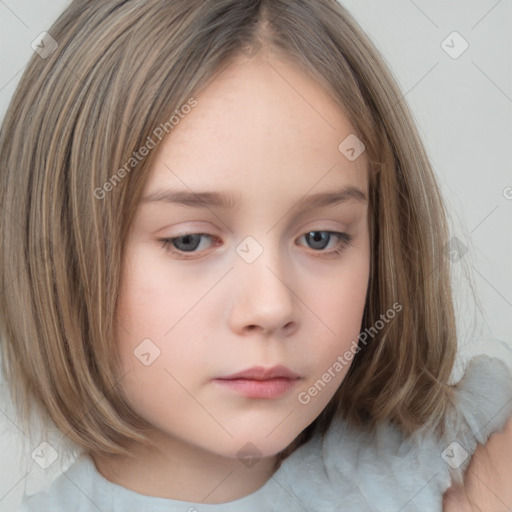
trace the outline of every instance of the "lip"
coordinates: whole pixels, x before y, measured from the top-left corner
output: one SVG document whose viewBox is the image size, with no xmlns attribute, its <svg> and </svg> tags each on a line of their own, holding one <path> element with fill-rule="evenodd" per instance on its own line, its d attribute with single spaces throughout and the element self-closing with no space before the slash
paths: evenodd
<svg viewBox="0 0 512 512">
<path fill-rule="evenodd" d="M 218 378 L 224 380 L 239 379 L 262 380 L 267 380 L 279 378 L 296 379 L 300 377 L 299 375 L 293 372 L 286 367 L 281 365 L 279 365 L 266 369 L 262 366 L 252 367 L 252 368 L 225 376 Z"/>
<path fill-rule="evenodd" d="M 297 384 L 301 377 L 284 366 L 277 366 L 267 369 L 263 367 L 255 367 L 225 376 L 213 379 L 214 382 L 229 389 L 234 392 L 249 398 L 263 398 L 270 399 L 279 397 L 287 393 Z"/>
</svg>

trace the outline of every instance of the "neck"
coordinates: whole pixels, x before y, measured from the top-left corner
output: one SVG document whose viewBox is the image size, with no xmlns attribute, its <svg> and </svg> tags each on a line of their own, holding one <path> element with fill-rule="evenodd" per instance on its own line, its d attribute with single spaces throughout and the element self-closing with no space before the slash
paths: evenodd
<svg viewBox="0 0 512 512">
<path fill-rule="evenodd" d="M 254 464 L 245 464 L 237 458 L 230 458 L 206 451 L 199 447 L 182 442 L 176 439 L 167 439 L 164 445 L 160 439 L 157 445 L 159 449 L 142 446 L 133 447 L 130 451 L 132 456 L 93 457 L 98 470 L 107 480 L 138 493 L 150 496 L 197 503 L 214 504 L 229 502 L 248 495 L 262 487 L 271 478 L 276 457 L 261 458 Z"/>
</svg>

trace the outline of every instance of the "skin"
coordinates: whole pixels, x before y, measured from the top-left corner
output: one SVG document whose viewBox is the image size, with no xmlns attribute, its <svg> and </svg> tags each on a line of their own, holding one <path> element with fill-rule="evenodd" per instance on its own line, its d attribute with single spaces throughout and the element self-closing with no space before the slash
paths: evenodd
<svg viewBox="0 0 512 512">
<path fill-rule="evenodd" d="M 338 204 L 306 211 L 296 206 L 303 196 L 353 184 L 368 196 L 367 163 L 364 153 L 351 162 L 337 148 L 354 130 L 339 107 L 320 84 L 306 77 L 304 72 L 262 49 L 254 58 L 239 58 L 196 97 L 199 104 L 159 146 L 143 198 L 161 189 L 228 192 L 239 194 L 239 203 L 232 211 L 218 207 L 200 208 L 157 201 L 140 203 L 127 243 L 117 316 L 122 364 L 120 386 L 133 408 L 153 426 L 149 436 L 159 448 L 133 447 L 134 458 L 95 459 L 99 471 L 111 481 L 142 494 L 193 502 L 216 503 L 231 501 L 256 491 L 270 478 L 276 454 L 289 445 L 323 410 L 349 370 L 349 363 L 305 406 L 298 401 L 298 394 L 311 387 L 358 338 L 365 304 L 370 266 L 368 203 L 350 199 Z M 214 383 L 212 379 L 257 366 L 269 367 L 282 364 L 301 376 L 293 390 L 277 398 L 246 398 Z M 207 233 L 194 253 L 185 253 L 186 260 L 164 248 L 159 240 L 189 233 Z M 349 233 L 354 239 L 345 248 L 334 235 L 320 249 L 305 236 L 311 231 Z M 235 250 L 248 235 L 254 238 L 264 251 L 253 263 L 247 263 Z M 161 353 L 148 367 L 133 355 L 135 348 L 148 337 Z M 249 467 L 236 455 L 249 442 L 258 449 L 257 463 Z"/>
<path fill-rule="evenodd" d="M 492 434 L 486 444 L 478 446 L 465 475 L 464 487 L 456 486 L 451 487 L 445 494 L 443 504 L 443 511 L 448 512 L 509 512 L 512 508 L 512 488 L 510 484 L 510 475 L 512 475 L 512 417 L 502 431 Z"/>
</svg>

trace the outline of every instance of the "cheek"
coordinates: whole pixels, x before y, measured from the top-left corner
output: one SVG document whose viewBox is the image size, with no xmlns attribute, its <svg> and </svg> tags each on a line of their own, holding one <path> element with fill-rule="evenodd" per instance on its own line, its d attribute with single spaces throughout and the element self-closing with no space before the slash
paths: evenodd
<svg viewBox="0 0 512 512">
<path fill-rule="evenodd" d="M 318 287 L 316 293 L 309 292 L 311 310 L 315 312 L 317 317 L 316 328 L 307 347 L 310 376 L 301 388 L 297 397 L 298 403 L 308 410 L 311 416 L 318 416 L 326 406 L 345 377 L 356 355 L 362 348 L 358 341 L 366 299 L 369 274 L 369 259 L 360 253 L 360 258 L 354 260 L 338 273 L 336 278 Z"/>
<path fill-rule="evenodd" d="M 355 336 L 359 333 L 366 300 L 369 275 L 369 262 L 365 254 L 352 256 L 351 260 L 335 274 L 323 279 L 314 293 L 309 289 L 307 298 L 313 312 L 317 312 L 318 321 L 324 324 L 329 334 L 327 338 L 327 345 L 333 348 L 341 348 Z"/>
<path fill-rule="evenodd" d="M 136 265 L 128 266 L 120 292 L 116 318 L 116 341 L 119 347 L 121 366 L 119 370 L 122 391 L 126 399 L 137 412 L 154 424 L 158 424 L 158 418 L 165 418 L 172 424 L 179 424 L 182 414 L 191 404 L 190 398 L 180 383 L 187 385 L 191 375 L 201 375 L 204 352 L 201 345 L 205 337 L 205 325 L 199 321 L 194 306 L 205 291 L 199 280 L 191 280 L 176 272 L 169 276 L 169 268 L 155 259 L 144 260 L 141 256 Z M 171 402 L 175 407 L 168 407 Z"/>
<path fill-rule="evenodd" d="M 117 313 L 117 317 L 121 333 L 125 337 L 128 332 L 132 338 L 153 337 L 163 340 L 172 336 L 176 329 L 183 321 L 188 322 L 195 306 L 208 289 L 214 282 L 213 277 L 207 275 L 203 277 L 188 273 L 179 265 L 170 265 L 164 251 L 150 247 L 138 249 L 127 255 L 127 263 L 120 292 Z"/>
<path fill-rule="evenodd" d="M 201 360 L 201 344 L 206 332 L 205 319 L 202 323 L 196 312 L 202 304 L 197 302 L 209 288 L 199 279 L 190 279 L 178 271 L 171 271 L 164 258 L 158 258 L 141 250 L 132 253 L 127 262 L 119 295 L 116 314 L 115 336 L 119 349 L 121 364 L 119 371 L 120 376 L 130 374 L 122 380 L 124 385 L 131 389 L 130 393 L 134 398 L 141 394 L 149 394 L 155 397 L 160 391 L 174 382 L 166 371 L 171 371 L 179 381 L 187 368 L 194 370 Z"/>
<path fill-rule="evenodd" d="M 361 328 L 362 317 L 364 309 L 366 293 L 366 289 L 361 287 L 358 288 L 349 286 L 347 282 L 346 288 L 340 293 L 339 291 L 335 294 L 325 294 L 318 300 L 324 303 L 319 305 L 318 311 L 323 311 L 323 320 L 328 329 L 324 329 L 325 335 L 320 341 L 321 350 L 316 350 L 320 357 L 318 363 L 321 367 L 316 369 L 319 371 L 326 369 L 341 355 L 351 348 L 354 349 L 357 343 Z"/>
</svg>

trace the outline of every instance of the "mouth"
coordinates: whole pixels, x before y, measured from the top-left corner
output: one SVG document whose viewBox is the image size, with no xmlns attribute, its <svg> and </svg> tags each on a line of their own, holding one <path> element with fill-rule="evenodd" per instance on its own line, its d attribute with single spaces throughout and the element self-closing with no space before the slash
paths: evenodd
<svg viewBox="0 0 512 512">
<path fill-rule="evenodd" d="M 249 398 L 261 398 L 268 399 L 277 398 L 284 395 L 292 390 L 302 378 L 284 366 L 277 366 L 267 369 L 260 367 L 254 367 L 244 371 L 213 379 L 214 382 L 236 393 Z"/>
</svg>

